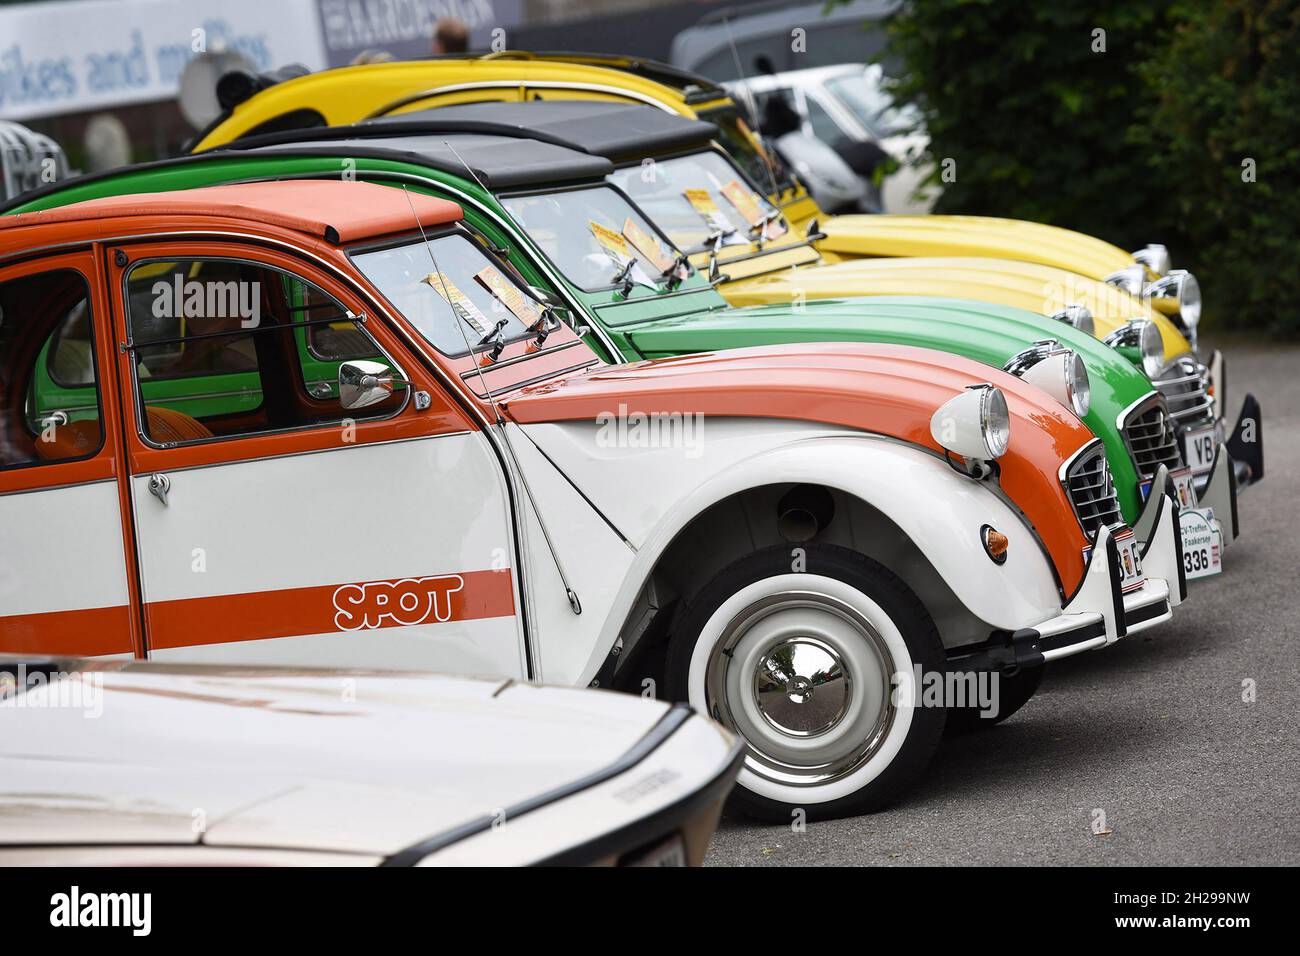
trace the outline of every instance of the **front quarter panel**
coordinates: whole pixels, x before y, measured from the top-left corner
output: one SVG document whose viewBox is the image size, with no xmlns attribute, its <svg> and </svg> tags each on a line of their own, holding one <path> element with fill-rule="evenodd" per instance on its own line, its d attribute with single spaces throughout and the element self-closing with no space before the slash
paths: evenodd
<svg viewBox="0 0 1300 956">
<path fill-rule="evenodd" d="M 656 564 L 677 535 L 710 506 L 752 488 L 783 483 L 819 483 L 857 498 L 889 518 L 915 545 L 968 613 L 994 627 L 1012 630 L 1038 623 L 1059 613 L 1062 599 L 1047 556 L 1032 530 L 1013 509 L 988 486 L 957 474 L 934 455 L 904 443 L 813 423 L 710 418 L 704 425 L 699 455 L 689 449 L 609 447 L 596 423 L 574 422 L 525 426 L 522 431 L 637 551 L 577 683 L 586 683 L 595 675 Z M 1008 561 L 1000 568 L 985 555 L 979 539 L 980 527 L 987 522 L 1010 538 Z M 987 638 L 988 634 L 945 633 L 944 640 L 953 646 Z M 866 537 L 852 545 L 870 556 L 875 546 Z"/>
</svg>

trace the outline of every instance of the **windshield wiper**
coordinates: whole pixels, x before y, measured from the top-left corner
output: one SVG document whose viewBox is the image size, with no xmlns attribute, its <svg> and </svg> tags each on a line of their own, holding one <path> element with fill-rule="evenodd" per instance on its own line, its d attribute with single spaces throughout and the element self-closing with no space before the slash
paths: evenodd
<svg viewBox="0 0 1300 956">
<path fill-rule="evenodd" d="M 726 230 L 718 229 L 706 236 L 703 244 L 709 248 L 708 273 L 709 281 L 714 284 L 727 279 L 718 270 L 718 257 L 721 245 L 725 239 L 735 234 L 735 229 Z"/>
<path fill-rule="evenodd" d="M 769 241 L 767 233 L 768 228 L 771 223 L 780 217 L 781 213 L 778 209 L 772 209 L 767 213 L 759 224 L 750 228 L 750 236 L 751 240 L 756 246 L 758 251 L 761 251 L 765 242 Z"/>
<path fill-rule="evenodd" d="M 621 294 L 625 297 L 629 297 L 635 281 L 631 278 L 631 271 L 638 262 L 637 257 L 630 257 L 628 261 L 615 275 L 612 280 L 614 284 L 621 284 Z"/>
<path fill-rule="evenodd" d="M 499 358 L 505 346 L 503 331 L 510 322 L 506 317 L 497 321 L 492 330 L 485 334 L 477 343 L 476 350 L 491 343 L 492 347 L 487 354 L 490 362 L 495 363 Z"/>
<path fill-rule="evenodd" d="M 660 280 L 666 280 L 668 292 L 673 290 L 684 281 L 680 271 L 689 264 L 689 257 L 684 253 L 678 253 L 672 264 L 665 269 L 660 275 Z"/>
</svg>

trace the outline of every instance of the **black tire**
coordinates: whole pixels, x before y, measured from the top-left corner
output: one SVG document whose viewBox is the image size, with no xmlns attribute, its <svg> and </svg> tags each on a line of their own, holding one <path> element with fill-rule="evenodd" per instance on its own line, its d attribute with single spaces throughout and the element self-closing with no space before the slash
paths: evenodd
<svg viewBox="0 0 1300 956">
<path fill-rule="evenodd" d="M 948 736 L 975 732 L 988 729 L 1000 723 L 1021 709 L 1036 694 L 1046 669 L 1045 663 L 1032 667 L 1021 667 L 1012 675 L 998 675 L 998 710 L 994 716 L 982 716 L 979 707 L 949 708 L 946 729 Z"/>
<path fill-rule="evenodd" d="M 751 816 L 788 824 L 796 807 L 805 811 L 809 820 L 877 811 L 894 802 L 917 782 L 942 738 L 947 712 L 943 707 L 916 707 L 912 710 L 912 722 L 896 756 L 877 776 L 852 793 L 822 802 L 793 803 L 772 799 L 739 786 L 733 791 L 733 804 Z M 879 563 L 843 547 L 812 543 L 801 546 L 807 560 L 802 571 L 835 579 L 865 594 L 887 614 L 902 636 L 913 662 L 927 672 L 943 669 L 945 656 L 935 623 L 922 603 L 900 578 Z M 665 687 L 671 700 L 689 700 L 689 665 L 697 642 L 713 614 L 735 594 L 758 581 L 792 573 L 792 548 L 777 546 L 748 555 L 725 568 L 687 600 L 669 641 Z"/>
</svg>

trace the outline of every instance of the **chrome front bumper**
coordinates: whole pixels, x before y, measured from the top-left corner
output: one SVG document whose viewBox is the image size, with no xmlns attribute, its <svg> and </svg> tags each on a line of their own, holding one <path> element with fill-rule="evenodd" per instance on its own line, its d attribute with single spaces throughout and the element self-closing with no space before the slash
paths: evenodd
<svg viewBox="0 0 1300 956">
<path fill-rule="evenodd" d="M 1186 590 L 1176 504 L 1167 494 L 1152 495 L 1144 512 L 1150 531 L 1139 549 L 1145 580 L 1141 587 L 1126 594 L 1122 590 L 1117 548 L 1110 528 L 1101 528 L 1093 545 L 1081 585 L 1059 614 L 1036 625 L 1014 631 L 1005 645 L 983 649 L 980 656 L 989 658 L 992 667 L 1025 666 L 1060 659 L 1114 643 L 1129 634 L 1136 633 L 1171 619 L 1173 609 L 1185 600 Z"/>
</svg>

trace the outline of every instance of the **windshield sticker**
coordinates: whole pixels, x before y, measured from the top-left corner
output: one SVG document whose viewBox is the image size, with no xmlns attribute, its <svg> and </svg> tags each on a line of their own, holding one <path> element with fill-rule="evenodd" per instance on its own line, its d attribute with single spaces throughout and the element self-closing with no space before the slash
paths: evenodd
<svg viewBox="0 0 1300 956">
<path fill-rule="evenodd" d="M 753 228 L 761 225 L 765 215 L 756 197 L 748 190 L 743 187 L 738 181 L 733 180 L 722 187 L 722 193 L 737 210 L 748 224 Z"/>
<path fill-rule="evenodd" d="M 745 244 L 746 240 L 737 234 L 736 226 L 728 216 L 719 208 L 710 192 L 705 189 L 688 189 L 683 191 L 683 196 L 705 221 L 711 233 L 723 233 L 723 245 Z"/>
<path fill-rule="evenodd" d="M 651 288 L 657 288 L 657 284 L 646 273 L 634 256 L 628 243 L 622 235 L 593 221 L 589 221 L 589 228 L 598 242 L 614 262 L 620 272 L 627 267 L 629 262 L 634 262 L 628 275 L 633 282 Z"/>
<path fill-rule="evenodd" d="M 541 313 L 534 303 L 529 299 L 494 266 L 489 265 L 475 275 L 476 280 L 480 283 L 519 320 L 530 329 L 541 320 Z"/>
<path fill-rule="evenodd" d="M 464 320 L 481 335 L 485 335 L 493 325 L 474 302 L 460 290 L 450 278 L 440 273 L 430 273 L 424 279 L 452 308 L 454 312 Z"/>
<path fill-rule="evenodd" d="M 675 256 L 668 252 L 655 236 L 628 217 L 624 224 L 622 234 L 642 256 L 662 274 L 667 273 L 673 266 L 676 261 Z"/>
<path fill-rule="evenodd" d="M 753 229 L 762 229 L 764 238 L 769 240 L 777 238 L 786 232 L 785 226 L 777 219 L 768 220 L 768 213 L 764 210 L 758 197 L 746 188 L 738 181 L 733 180 L 722 187 L 723 194 Z"/>
</svg>

